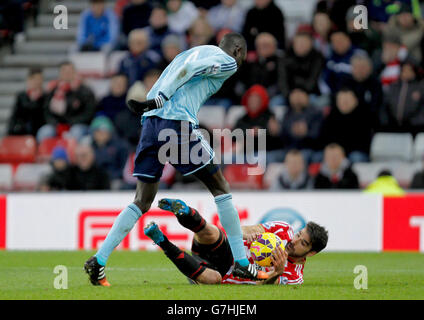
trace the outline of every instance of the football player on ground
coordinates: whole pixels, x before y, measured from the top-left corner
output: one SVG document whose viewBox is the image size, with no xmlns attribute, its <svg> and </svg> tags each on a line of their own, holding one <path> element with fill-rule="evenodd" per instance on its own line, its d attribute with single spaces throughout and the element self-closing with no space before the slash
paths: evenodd
<svg viewBox="0 0 424 320">
<path fill-rule="evenodd" d="M 169 241 L 154 222 L 148 223 L 143 232 L 161 248 L 169 259 L 175 264 L 178 269 L 194 283 L 203 284 L 286 284 L 295 285 L 303 283 L 303 272 L 306 258 L 315 255 L 326 247 L 328 239 L 328 233 L 322 226 L 310 221 L 305 227 L 296 234 L 294 234 L 291 226 L 281 221 L 268 222 L 252 226 L 242 226 L 246 254 L 250 255 L 250 244 L 261 234 L 265 232 L 273 233 L 280 238 L 285 246 L 285 251 L 280 246 L 275 249 L 271 258 L 272 266 L 263 270 L 268 273 L 268 279 L 260 281 L 237 277 L 232 272 L 234 261 L 226 235 L 214 225 L 207 223 L 196 209 L 190 207 L 181 200 L 173 199 L 163 199 L 158 202 L 161 209 L 173 212 L 181 225 L 195 233 L 191 249 L 192 255 L 181 250 Z M 249 256 L 250 263 L 254 263 L 253 257 Z"/>
<path fill-rule="evenodd" d="M 135 158 L 134 176 L 138 177 L 135 200 L 119 214 L 101 247 L 96 254 L 86 261 L 84 267 L 93 285 L 109 286 L 105 273 L 105 266 L 109 256 L 130 231 L 141 216 L 149 210 L 158 190 L 159 182 L 166 161 L 159 159 L 161 148 L 168 142 L 159 140 L 161 132 L 173 130 L 177 133 L 174 144 L 179 152 L 169 162 L 184 175 L 192 174 L 202 182 L 213 195 L 221 222 L 227 234 L 227 240 L 235 261 L 233 271 L 234 275 L 255 280 L 267 278 L 267 274 L 256 269 L 249 261 L 245 253 L 239 217 L 232 201 L 229 185 L 218 166 L 213 163 L 214 151 L 198 130 L 197 114 L 202 104 L 212 95 L 218 91 L 226 80 L 236 72 L 246 57 L 246 42 L 242 35 L 235 33 L 228 33 L 222 39 L 219 46 L 205 45 L 192 48 L 177 55 L 164 71 L 147 95 L 148 100 L 141 102 L 130 100 L 128 104 L 131 111 L 142 116 L 142 131 Z M 192 150 L 202 154 L 200 163 L 195 159 L 183 159 L 193 154 Z M 188 134 L 183 132 L 183 126 L 187 126 Z"/>
</svg>

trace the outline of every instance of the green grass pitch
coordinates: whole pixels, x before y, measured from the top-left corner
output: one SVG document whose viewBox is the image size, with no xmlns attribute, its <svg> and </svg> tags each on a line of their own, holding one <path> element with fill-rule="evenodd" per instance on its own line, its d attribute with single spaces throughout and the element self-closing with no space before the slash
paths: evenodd
<svg viewBox="0 0 424 320">
<path fill-rule="evenodd" d="M 249 300 L 326 299 L 424 299 L 424 254 L 414 253 L 322 253 L 307 260 L 304 273 L 304 284 L 296 287 L 290 286 L 190 285 L 162 252 L 144 252 L 115 251 L 110 257 L 106 271 L 108 279 L 112 285 L 110 288 L 94 287 L 90 285 L 82 267 L 84 262 L 94 252 L 80 251 L 49 251 L 39 252 L 17 251 L 0 251 L 0 300 L 19 299 L 132 299 L 142 300 L 171 299 L 197 300 L 201 299 L 210 300 L 220 299 Z M 367 266 L 368 278 L 368 289 L 358 290 L 354 289 L 354 279 L 359 275 L 352 272 L 357 264 Z M 54 289 L 54 281 L 57 274 L 53 272 L 56 265 L 65 265 L 68 271 L 68 289 Z"/>
</svg>

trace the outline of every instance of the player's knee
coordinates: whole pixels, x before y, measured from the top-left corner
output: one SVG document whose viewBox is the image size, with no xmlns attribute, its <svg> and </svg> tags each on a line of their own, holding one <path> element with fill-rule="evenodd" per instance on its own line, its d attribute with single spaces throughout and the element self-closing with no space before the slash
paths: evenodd
<svg viewBox="0 0 424 320">
<path fill-rule="evenodd" d="M 142 214 L 143 214 L 149 211 L 151 206 L 152 202 L 137 200 L 139 199 L 135 199 L 134 202 L 135 205 L 141 210 Z"/>
<path fill-rule="evenodd" d="M 221 175 L 222 176 L 219 176 L 217 180 L 217 184 L 215 190 L 212 191 L 214 197 L 221 195 L 230 193 L 230 186 L 227 180 Z"/>
<path fill-rule="evenodd" d="M 207 268 L 204 272 L 197 277 L 196 280 L 198 283 L 207 284 L 220 284 L 222 280 L 220 273 L 214 270 Z"/>
</svg>

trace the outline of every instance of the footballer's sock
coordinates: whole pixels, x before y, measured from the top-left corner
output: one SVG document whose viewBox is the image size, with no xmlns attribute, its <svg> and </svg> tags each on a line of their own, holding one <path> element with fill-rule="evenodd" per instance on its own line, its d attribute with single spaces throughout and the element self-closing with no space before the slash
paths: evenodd
<svg viewBox="0 0 424 320">
<path fill-rule="evenodd" d="M 232 195 L 230 194 L 218 195 L 220 196 L 215 197 L 215 202 L 217 206 L 218 212 L 219 217 L 222 225 L 226 231 L 228 240 L 230 245 L 234 260 L 242 266 L 246 266 L 250 264 L 246 256 L 240 223 L 239 215 L 232 202 Z"/>
<path fill-rule="evenodd" d="M 131 230 L 142 214 L 141 210 L 133 203 L 127 207 L 119 214 L 101 247 L 95 255 L 99 264 L 105 266 L 109 256 L 115 248 L 115 247 L 119 245 L 125 237 Z"/>
<path fill-rule="evenodd" d="M 189 214 L 177 215 L 177 219 L 181 225 L 190 230 L 196 233 L 202 230 L 206 225 L 206 221 L 199 213 L 196 209 L 189 207 Z"/>
<path fill-rule="evenodd" d="M 191 279 L 195 280 L 205 269 L 201 262 L 189 254 L 181 250 L 167 239 L 166 236 L 163 236 L 163 240 L 158 244 L 167 256 L 184 275 Z"/>
</svg>

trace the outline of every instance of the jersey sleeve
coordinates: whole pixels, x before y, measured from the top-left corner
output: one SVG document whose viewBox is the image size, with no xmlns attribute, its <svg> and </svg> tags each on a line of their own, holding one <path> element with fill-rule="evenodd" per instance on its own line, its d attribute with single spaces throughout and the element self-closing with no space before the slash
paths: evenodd
<svg viewBox="0 0 424 320">
<path fill-rule="evenodd" d="M 167 85 L 163 88 L 162 87 L 160 93 L 164 95 L 166 99 L 170 99 L 179 88 L 194 77 L 201 76 L 229 77 L 237 71 L 237 64 L 234 58 L 227 55 L 216 55 L 211 57 L 199 59 L 197 60 L 194 53 L 192 60 L 189 56 L 184 64 L 175 71 L 170 71 L 166 81 Z"/>
<path fill-rule="evenodd" d="M 265 231 L 266 232 L 274 233 L 275 234 L 282 240 L 286 242 L 293 240 L 294 234 L 293 230 L 291 226 L 285 222 L 281 221 L 272 221 L 270 222 L 266 222 L 261 224 Z"/>
</svg>

